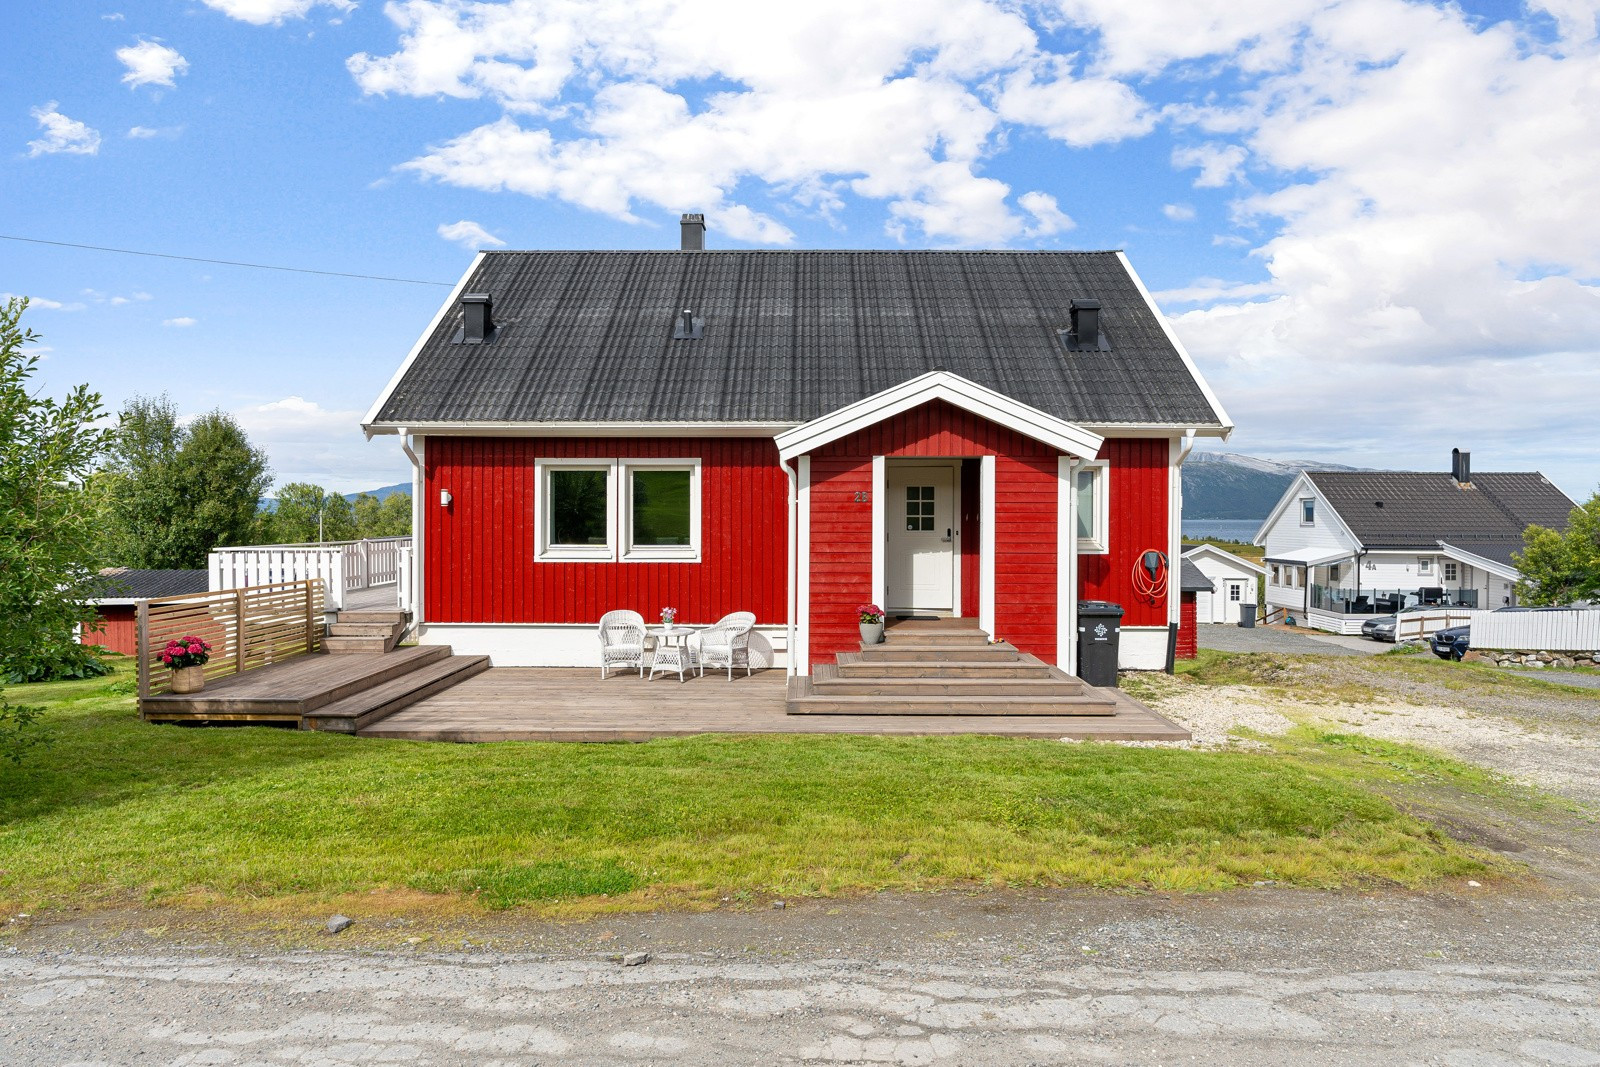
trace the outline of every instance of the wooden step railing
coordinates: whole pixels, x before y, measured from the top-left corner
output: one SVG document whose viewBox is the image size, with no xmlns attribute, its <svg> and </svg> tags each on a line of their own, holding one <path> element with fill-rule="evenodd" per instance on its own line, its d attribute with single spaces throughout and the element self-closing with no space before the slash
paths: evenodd
<svg viewBox="0 0 1600 1067">
<path fill-rule="evenodd" d="M 194 635 L 211 644 L 211 658 L 204 668 L 206 679 L 243 672 L 321 649 L 324 605 L 324 583 L 315 579 L 142 600 L 136 604 L 139 697 L 144 698 L 171 690 L 171 673 L 159 659 L 169 640 Z"/>
</svg>

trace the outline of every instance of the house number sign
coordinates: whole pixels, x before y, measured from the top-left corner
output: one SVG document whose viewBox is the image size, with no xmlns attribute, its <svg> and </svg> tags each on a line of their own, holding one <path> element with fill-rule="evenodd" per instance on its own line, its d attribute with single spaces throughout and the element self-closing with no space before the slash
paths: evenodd
<svg viewBox="0 0 1600 1067">
<path fill-rule="evenodd" d="M 854 500 L 858 503 L 864 503 L 869 501 L 870 497 L 870 491 L 856 491 L 854 494 Z"/>
</svg>

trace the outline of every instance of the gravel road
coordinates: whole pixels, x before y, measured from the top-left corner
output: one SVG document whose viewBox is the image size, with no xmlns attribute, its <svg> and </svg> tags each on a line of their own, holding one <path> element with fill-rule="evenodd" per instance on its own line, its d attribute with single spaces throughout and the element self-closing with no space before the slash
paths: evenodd
<svg viewBox="0 0 1600 1067">
<path fill-rule="evenodd" d="M 1233 652 L 1274 652 L 1292 654 L 1355 656 L 1379 654 L 1394 646 L 1360 637 L 1319 633 L 1315 635 L 1274 627 L 1243 628 L 1236 625 L 1220 624 L 1207 624 L 1196 627 L 1198 647 Z"/>
<path fill-rule="evenodd" d="M 0 1062 L 53 1067 L 100 1065 L 587 1064 L 1009 1064 L 1223 1062 L 1249 1064 L 1600 1064 L 1600 900 L 1583 897 L 1506 897 L 1468 888 L 1449 894 L 1356 896 L 1269 889 L 1205 898 L 927 894 L 790 905 L 785 911 L 663 915 L 499 931 L 495 936 L 536 950 L 249 952 L 53 930 L 31 932 L 0 954 Z M 652 950 L 644 966 L 622 968 L 604 952 Z"/>
</svg>

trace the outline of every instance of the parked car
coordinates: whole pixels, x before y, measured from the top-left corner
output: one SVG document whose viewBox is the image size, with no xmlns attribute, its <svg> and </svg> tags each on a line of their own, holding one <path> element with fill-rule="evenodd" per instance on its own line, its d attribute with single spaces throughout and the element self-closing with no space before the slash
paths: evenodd
<svg viewBox="0 0 1600 1067">
<path fill-rule="evenodd" d="M 1470 648 L 1470 625 L 1460 625 L 1442 629 L 1435 632 L 1430 639 L 1430 647 L 1434 654 L 1442 659 L 1460 661 Z"/>
<path fill-rule="evenodd" d="M 1398 616 L 1440 609 L 1435 606 L 1416 604 L 1404 608 L 1397 614 L 1374 617 L 1363 622 L 1361 631 L 1364 636 L 1377 641 L 1395 642 Z"/>
</svg>

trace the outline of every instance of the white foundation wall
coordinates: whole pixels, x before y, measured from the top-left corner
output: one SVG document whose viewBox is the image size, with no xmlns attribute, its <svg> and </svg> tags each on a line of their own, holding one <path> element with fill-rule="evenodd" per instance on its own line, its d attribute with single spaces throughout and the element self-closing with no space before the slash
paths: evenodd
<svg viewBox="0 0 1600 1067">
<path fill-rule="evenodd" d="M 590 625 L 520 624 L 425 624 L 417 637 L 420 644 L 449 645 L 455 654 L 489 656 L 494 667 L 566 667 L 599 669 L 600 649 L 596 626 Z M 751 632 L 749 645 L 752 668 L 786 667 L 786 627 L 779 626 L 758 626 Z"/>
<path fill-rule="evenodd" d="M 1127 670 L 1165 670 L 1168 642 L 1168 629 L 1164 627 L 1131 627 L 1124 626 L 1120 634 L 1119 657 L 1119 668 Z"/>
</svg>

